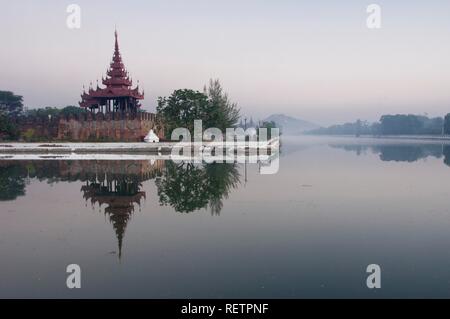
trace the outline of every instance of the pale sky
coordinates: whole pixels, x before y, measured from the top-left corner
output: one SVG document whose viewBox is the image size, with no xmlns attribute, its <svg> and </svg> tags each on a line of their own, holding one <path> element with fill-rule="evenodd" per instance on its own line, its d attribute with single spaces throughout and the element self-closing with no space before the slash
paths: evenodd
<svg viewBox="0 0 450 319">
<path fill-rule="evenodd" d="M 360 119 L 377 120 L 383 113 L 416 113 L 442 116 L 450 112 L 450 0 L 409 1 L 403 0 L 390 1 L 332 0 L 303 1 L 209 0 L 100 1 L 18 0 L 1 2 L 0 37 L 0 90 L 11 90 L 23 96 L 27 107 L 78 105 L 83 84 L 95 83 L 106 71 L 113 53 L 115 24 L 118 28 L 121 51 L 126 67 L 135 81 L 139 79 L 146 95 L 143 104 L 146 110 L 155 111 L 157 96 L 168 96 L 174 89 L 189 88 L 201 90 L 210 78 L 219 78 L 232 100 L 238 103 L 243 113 L 260 119 L 273 113 L 283 113 L 325 125 Z M 72 30 L 66 27 L 66 8 L 71 2 L 81 6 L 81 29 Z M 380 4 L 382 11 L 382 29 L 368 29 L 366 7 L 372 3 Z"/>
</svg>

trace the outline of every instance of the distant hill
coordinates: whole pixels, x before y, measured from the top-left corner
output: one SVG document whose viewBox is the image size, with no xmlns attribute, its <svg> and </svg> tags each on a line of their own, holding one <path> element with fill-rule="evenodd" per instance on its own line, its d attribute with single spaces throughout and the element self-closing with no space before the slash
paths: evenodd
<svg viewBox="0 0 450 319">
<path fill-rule="evenodd" d="M 308 131 L 320 128 L 320 126 L 316 124 L 300 119 L 299 119 L 282 114 L 273 114 L 263 121 L 272 121 L 276 123 L 280 127 L 283 134 L 288 135 L 299 135 L 306 131 Z"/>
</svg>

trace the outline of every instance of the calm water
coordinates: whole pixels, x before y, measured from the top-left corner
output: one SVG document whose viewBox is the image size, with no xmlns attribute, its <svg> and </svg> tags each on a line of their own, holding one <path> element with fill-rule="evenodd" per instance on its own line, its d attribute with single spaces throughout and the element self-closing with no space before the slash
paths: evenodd
<svg viewBox="0 0 450 319">
<path fill-rule="evenodd" d="M 442 144 L 358 139 L 294 138 L 284 137 L 279 173 L 272 175 L 260 175 L 256 164 L 179 165 L 172 162 L 30 161 L 0 161 L 0 297 L 89 297 L 205 298 L 402 297 L 450 297 L 450 147 Z M 382 289 L 374 291 L 366 288 L 366 267 L 374 262 L 382 268 Z M 82 269 L 82 288 L 77 290 L 66 289 L 66 265 L 78 263 Z"/>
</svg>

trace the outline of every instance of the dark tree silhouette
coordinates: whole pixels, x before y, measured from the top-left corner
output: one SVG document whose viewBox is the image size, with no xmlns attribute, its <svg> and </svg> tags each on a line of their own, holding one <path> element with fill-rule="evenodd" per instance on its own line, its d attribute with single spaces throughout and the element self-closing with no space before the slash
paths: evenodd
<svg viewBox="0 0 450 319">
<path fill-rule="evenodd" d="M 15 165 L 11 165 L 0 167 L 0 201 L 6 201 L 15 200 L 17 197 L 25 195 L 25 189 L 26 185 L 22 167 L 19 165 Z"/>
<path fill-rule="evenodd" d="M 446 115 L 444 121 L 444 134 L 449 135 L 450 135 L 450 113 Z"/>
<path fill-rule="evenodd" d="M 444 159 L 444 163 L 448 166 L 450 166 L 450 146 L 448 145 L 444 145 L 443 150 Z"/>
</svg>

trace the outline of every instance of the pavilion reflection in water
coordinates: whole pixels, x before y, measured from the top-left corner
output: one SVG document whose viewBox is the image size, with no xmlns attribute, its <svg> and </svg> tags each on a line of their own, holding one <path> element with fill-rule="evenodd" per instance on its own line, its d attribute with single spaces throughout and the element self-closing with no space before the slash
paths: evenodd
<svg viewBox="0 0 450 319">
<path fill-rule="evenodd" d="M 120 260 L 122 254 L 122 249 L 125 232 L 132 215 L 135 211 L 136 206 L 140 207 L 142 202 L 146 197 L 146 193 L 142 190 L 142 182 L 152 179 L 160 175 L 165 161 L 155 161 L 153 164 L 148 162 L 119 162 L 104 162 L 109 163 L 108 167 L 102 166 L 95 167 L 94 171 L 91 170 L 89 175 L 81 189 L 84 199 L 93 205 L 98 205 L 103 213 L 107 216 L 113 227 L 118 241 L 118 255 Z M 111 163 L 115 164 L 111 166 Z"/>
<path fill-rule="evenodd" d="M 94 210 L 96 206 L 110 221 L 117 237 L 119 259 L 122 255 L 122 248 L 126 229 L 136 208 L 141 206 L 146 197 L 143 185 L 144 181 L 154 180 L 160 205 L 172 207 L 176 212 L 185 213 L 209 209 L 212 215 L 219 215 L 223 207 L 223 200 L 227 198 L 233 189 L 237 188 L 240 183 L 239 165 L 235 164 L 215 163 L 209 164 L 177 163 L 170 161 L 159 160 L 151 161 L 119 161 L 91 160 L 69 161 L 38 160 L 20 161 L 6 160 L 0 162 L 0 201 L 5 200 L 9 201 L 26 195 L 26 186 L 33 180 L 46 181 L 51 184 L 56 183 L 78 181 L 82 181 L 81 192 L 84 200 L 92 205 Z"/>
<path fill-rule="evenodd" d="M 80 181 L 84 183 L 81 188 L 82 197 L 93 206 L 98 205 L 102 213 L 106 215 L 111 223 L 116 234 L 118 245 L 118 254 L 120 259 L 122 252 L 122 248 L 125 232 L 136 206 L 140 207 L 147 194 L 142 189 L 142 183 L 161 176 L 165 164 L 164 160 L 148 161 L 98 161 L 94 160 L 78 161 L 61 161 L 43 160 L 41 161 L 0 161 L 0 173 L 1 191 L 0 200 L 14 200 L 18 197 L 26 195 L 26 186 L 33 179 L 50 183 Z"/>
<path fill-rule="evenodd" d="M 83 196 L 86 200 L 90 200 L 92 204 L 97 204 L 101 207 L 105 205 L 104 213 L 109 216 L 109 219 L 112 224 L 116 234 L 118 242 L 118 249 L 119 257 L 121 259 L 123 239 L 128 222 L 134 212 L 135 204 L 140 206 L 142 198 L 145 198 L 145 192 L 139 191 L 139 186 L 135 183 L 130 184 L 125 182 L 121 183 L 121 187 L 115 190 L 110 189 L 98 183 L 93 183 L 87 182 L 87 185 L 82 187 Z"/>
</svg>

